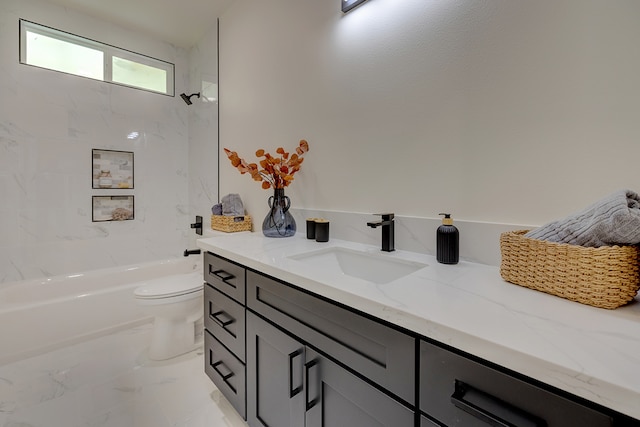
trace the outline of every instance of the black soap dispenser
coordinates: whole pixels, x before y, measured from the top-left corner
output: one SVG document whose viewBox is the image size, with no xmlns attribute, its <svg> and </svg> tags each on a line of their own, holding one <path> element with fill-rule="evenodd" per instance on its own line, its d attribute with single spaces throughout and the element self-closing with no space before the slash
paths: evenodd
<svg viewBox="0 0 640 427">
<path fill-rule="evenodd" d="M 451 214 L 445 213 L 441 213 L 438 215 L 444 215 L 441 226 L 438 227 L 437 232 L 437 262 L 445 264 L 457 264 L 459 259 L 459 231 L 453 224 L 453 219 L 451 218 Z"/>
</svg>

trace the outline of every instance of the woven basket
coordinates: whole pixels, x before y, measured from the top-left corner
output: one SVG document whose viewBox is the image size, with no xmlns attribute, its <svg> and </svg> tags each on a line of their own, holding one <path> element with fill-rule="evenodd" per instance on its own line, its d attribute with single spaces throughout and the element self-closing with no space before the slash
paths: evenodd
<svg viewBox="0 0 640 427">
<path fill-rule="evenodd" d="M 211 217 L 211 228 L 214 230 L 228 232 L 251 231 L 252 227 L 251 215 L 237 216 L 213 215 Z"/>
<path fill-rule="evenodd" d="M 526 287 L 592 306 L 609 309 L 617 308 L 633 300 L 640 286 L 639 263 L 639 250 L 637 246 L 608 246 L 593 248 L 544 241 L 523 237 L 529 230 L 520 230 L 500 234 L 500 244 L 502 259 L 500 272 L 503 279 L 511 283 Z"/>
</svg>

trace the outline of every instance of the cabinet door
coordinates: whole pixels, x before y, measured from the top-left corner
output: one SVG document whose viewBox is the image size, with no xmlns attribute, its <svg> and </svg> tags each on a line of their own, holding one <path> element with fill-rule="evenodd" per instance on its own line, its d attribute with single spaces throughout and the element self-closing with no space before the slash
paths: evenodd
<svg viewBox="0 0 640 427">
<path fill-rule="evenodd" d="M 307 348 L 306 352 L 305 375 L 305 406 L 307 410 L 305 427 L 414 427 L 414 412 L 382 392 L 311 349 Z"/>
<path fill-rule="evenodd" d="M 305 412 L 304 400 L 303 369 L 305 350 L 303 345 L 252 313 L 247 312 L 247 422 L 252 427 L 304 427 Z"/>
<path fill-rule="evenodd" d="M 409 335 L 311 294 L 252 271 L 247 271 L 247 307 L 263 316 L 333 358 L 352 369 L 362 376 L 380 385 L 410 404 L 415 401 L 415 373 L 416 339 Z"/>
</svg>

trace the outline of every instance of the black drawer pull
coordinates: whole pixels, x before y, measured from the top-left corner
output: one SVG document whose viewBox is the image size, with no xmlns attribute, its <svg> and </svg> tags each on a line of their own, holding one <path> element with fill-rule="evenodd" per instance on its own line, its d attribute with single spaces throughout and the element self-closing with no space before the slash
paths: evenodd
<svg viewBox="0 0 640 427">
<path fill-rule="evenodd" d="M 310 379 L 310 374 L 309 376 L 310 371 L 313 367 L 319 364 L 318 358 L 304 364 L 305 369 L 305 382 L 306 386 L 305 393 L 306 411 L 308 411 L 314 407 L 319 401 L 319 392 L 317 397 L 311 401 L 309 401 Z"/>
<path fill-rule="evenodd" d="M 232 274 L 223 270 L 217 270 L 211 271 L 211 269 L 212 265 L 209 265 L 209 272 L 224 282 L 225 282 L 234 278 L 235 276 Z"/>
<path fill-rule="evenodd" d="M 451 397 L 451 401 L 455 406 L 464 411 L 490 425 L 496 427 L 546 427 L 546 422 L 489 394 L 479 390 L 461 381 L 456 379 L 454 392 Z"/>
<path fill-rule="evenodd" d="M 211 314 L 210 316 L 222 327 L 226 329 L 226 325 L 227 326 L 235 322 L 235 319 L 227 314 L 226 312 L 222 311 L 218 311 L 216 312 Z"/>
<path fill-rule="evenodd" d="M 211 365 L 215 372 L 218 373 L 227 386 L 231 389 L 234 394 L 238 393 L 233 386 L 228 380 L 236 374 L 228 368 L 221 360 Z M 227 373 L 223 373 L 218 367 L 222 367 Z"/>
<path fill-rule="evenodd" d="M 302 391 L 303 387 L 303 383 L 294 389 L 293 386 L 293 378 L 294 374 L 293 363 L 295 358 L 302 355 L 303 353 L 302 349 L 298 349 L 288 355 L 289 361 L 289 384 L 290 398 L 292 398 Z"/>
</svg>

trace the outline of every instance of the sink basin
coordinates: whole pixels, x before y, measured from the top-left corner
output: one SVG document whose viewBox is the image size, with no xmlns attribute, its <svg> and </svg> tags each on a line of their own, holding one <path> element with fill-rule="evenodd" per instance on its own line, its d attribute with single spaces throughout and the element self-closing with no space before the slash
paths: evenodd
<svg viewBox="0 0 640 427">
<path fill-rule="evenodd" d="M 388 283 L 410 274 L 427 266 L 427 264 L 412 261 L 389 257 L 379 253 L 372 253 L 339 247 L 333 247 L 295 255 L 289 257 L 289 258 L 313 265 L 326 271 L 336 271 L 342 274 L 380 284 Z"/>
</svg>

